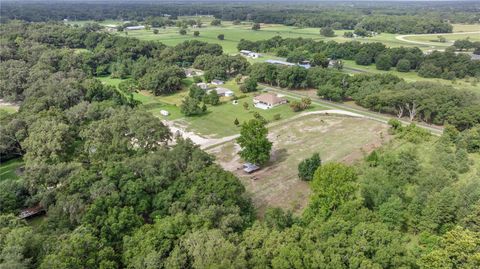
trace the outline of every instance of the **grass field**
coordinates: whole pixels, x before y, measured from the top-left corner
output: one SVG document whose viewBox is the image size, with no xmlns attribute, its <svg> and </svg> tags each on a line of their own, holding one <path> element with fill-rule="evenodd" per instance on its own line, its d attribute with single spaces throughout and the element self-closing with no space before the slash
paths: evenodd
<svg viewBox="0 0 480 269">
<path fill-rule="evenodd" d="M 145 90 L 134 94 L 134 98 L 140 101 L 145 109 L 160 118 L 167 120 L 174 120 L 177 125 L 181 125 L 185 130 L 194 132 L 200 135 L 212 138 L 218 138 L 236 134 L 240 131 L 233 123 L 236 118 L 241 122 L 254 118 L 252 113 L 257 112 L 271 122 L 277 113 L 284 120 L 299 113 L 293 112 L 288 105 L 283 105 L 267 110 L 258 109 L 253 106 L 253 96 L 259 92 L 245 94 L 240 91 L 239 87 L 234 80 L 229 80 L 222 86 L 231 90 L 240 98 L 237 105 L 233 104 L 230 97 L 222 97 L 220 105 L 214 106 L 208 106 L 207 114 L 190 117 L 186 117 L 180 113 L 180 106 L 184 97 L 188 95 L 187 87 L 179 92 L 169 95 L 159 96 L 155 96 Z M 107 77 L 98 78 L 105 83 L 111 85 L 116 86 L 123 80 Z M 307 111 L 323 110 L 323 106 L 313 105 Z M 167 110 L 171 114 L 168 116 L 162 116 L 159 110 Z M 250 105 L 247 111 L 243 106 L 244 101 Z M 186 87 L 190 82 L 185 82 Z M 259 89 L 264 88 L 259 85 Z"/>
<path fill-rule="evenodd" d="M 16 175 L 16 170 L 23 165 L 23 160 L 21 159 L 14 159 L 8 161 L 4 163 L 0 163 L 0 181 L 9 180 L 16 180 L 18 177 L 17 173 Z"/>
<path fill-rule="evenodd" d="M 267 206 L 280 207 L 299 213 L 308 201 L 310 190 L 307 183 L 298 179 L 297 172 L 297 167 L 300 161 L 316 152 L 320 153 L 323 162 L 338 161 L 348 163 L 352 163 L 361 158 L 367 153 L 376 148 L 389 139 L 387 132 L 388 126 L 371 120 L 336 116 L 321 116 L 317 115 L 296 119 L 284 124 L 270 128 L 269 138 L 273 143 L 271 162 L 261 170 L 252 175 L 248 175 L 237 169 L 242 163 L 237 153 L 239 148 L 233 141 L 209 150 L 213 154 L 217 157 L 218 162 L 227 170 L 234 172 L 246 187 L 261 215 Z M 258 179 L 252 179 L 252 176 Z"/>
<path fill-rule="evenodd" d="M 440 84 L 449 85 L 461 89 L 473 90 L 480 93 L 480 87 L 479 82 L 475 82 L 475 78 L 471 78 L 451 80 L 447 80 L 439 78 L 428 78 L 420 77 L 417 73 L 413 71 L 407 72 L 397 72 L 394 67 L 389 71 L 377 70 L 375 66 L 376 65 L 364 66 L 356 64 L 354 60 L 345 60 L 343 61 L 346 72 L 355 73 L 359 73 L 355 70 L 371 73 L 379 74 L 386 73 L 390 73 L 404 79 L 409 82 L 421 81 L 442 83 Z M 354 70 L 349 70 L 349 68 L 354 69 Z"/>
</svg>

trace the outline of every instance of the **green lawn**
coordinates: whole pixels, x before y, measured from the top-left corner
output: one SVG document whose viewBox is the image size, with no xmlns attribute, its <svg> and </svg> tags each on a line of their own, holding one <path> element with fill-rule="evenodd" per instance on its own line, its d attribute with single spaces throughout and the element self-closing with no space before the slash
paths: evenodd
<svg viewBox="0 0 480 269">
<path fill-rule="evenodd" d="M 184 89 L 173 94 L 160 96 L 156 96 L 146 91 L 141 91 L 134 94 L 134 98 L 140 101 L 145 109 L 161 119 L 175 120 L 182 125 L 188 130 L 204 136 L 215 137 L 217 138 L 236 134 L 240 131 L 233 123 L 236 118 L 241 122 L 253 118 L 253 113 L 258 112 L 269 121 L 273 120 L 274 115 L 279 114 L 282 120 L 298 114 L 297 112 L 293 112 L 288 105 L 283 105 L 267 110 L 258 109 L 253 106 L 253 96 L 260 92 L 244 94 L 240 91 L 239 87 L 234 80 L 228 81 L 222 86 L 231 90 L 240 98 L 237 105 L 232 104 L 231 97 L 223 97 L 220 104 L 216 106 L 208 106 L 208 111 L 206 114 L 192 117 L 185 117 L 180 111 L 180 106 L 184 97 L 188 94 L 187 86 L 191 83 L 191 79 L 185 79 L 184 83 L 185 85 Z M 111 85 L 116 86 L 123 80 L 106 77 L 99 77 L 102 82 Z M 317 105 L 311 106 L 310 111 L 325 109 Z M 167 110 L 171 114 L 168 116 L 162 116 L 159 110 Z M 247 111 L 243 106 L 244 101 L 250 105 Z M 264 87 L 259 86 L 260 90 Z"/>
<path fill-rule="evenodd" d="M 428 78 L 420 77 L 417 73 L 413 71 L 407 72 L 398 72 L 394 67 L 389 71 L 377 70 L 375 65 L 364 66 L 356 64 L 354 60 L 344 60 L 343 62 L 345 68 L 351 68 L 359 70 L 370 73 L 380 74 L 385 73 L 390 73 L 404 79 L 409 82 L 420 81 L 435 82 L 440 83 L 446 85 L 450 85 L 457 88 L 462 89 L 466 89 L 475 91 L 480 93 L 480 86 L 474 82 L 476 80 L 473 78 L 462 79 L 452 80 L 447 80 L 439 78 Z M 347 70 L 344 71 L 353 73 L 356 71 Z"/>
<path fill-rule="evenodd" d="M 15 171 L 24 164 L 22 159 L 20 158 L 16 159 L 10 160 L 4 163 L 0 163 L 0 181 L 7 180 L 14 180 L 18 178 L 17 173 L 16 175 Z"/>
</svg>

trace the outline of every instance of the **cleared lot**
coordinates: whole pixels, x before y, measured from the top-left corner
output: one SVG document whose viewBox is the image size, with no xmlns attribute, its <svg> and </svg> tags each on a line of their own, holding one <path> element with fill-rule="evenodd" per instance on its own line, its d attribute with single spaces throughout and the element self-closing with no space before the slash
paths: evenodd
<svg viewBox="0 0 480 269">
<path fill-rule="evenodd" d="M 237 175 L 250 193 L 260 215 L 262 215 L 267 206 L 284 208 L 299 213 L 308 202 L 310 191 L 308 184 L 298 179 L 297 172 L 298 163 L 315 152 L 319 152 L 323 162 L 336 161 L 352 163 L 361 158 L 366 154 L 390 139 L 387 133 L 388 126 L 371 120 L 341 116 L 329 116 L 312 115 L 297 119 L 285 124 L 271 128 L 269 137 L 273 144 L 271 162 L 261 170 L 250 175 L 245 174 L 241 169 L 242 161 L 238 155 L 239 147 L 233 141 L 211 149 L 208 151 L 216 156 L 220 165 Z"/>
</svg>

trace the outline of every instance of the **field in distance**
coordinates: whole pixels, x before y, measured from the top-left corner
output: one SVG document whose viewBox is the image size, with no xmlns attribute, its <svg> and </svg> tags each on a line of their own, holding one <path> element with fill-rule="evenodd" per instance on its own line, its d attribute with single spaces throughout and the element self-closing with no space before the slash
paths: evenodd
<svg viewBox="0 0 480 269">
<path fill-rule="evenodd" d="M 408 40 L 415 40 L 416 36 L 409 35 L 404 41 L 396 38 L 400 35 L 386 33 L 382 33 L 374 37 L 353 39 L 343 37 L 345 30 L 335 30 L 336 37 L 324 37 L 319 34 L 319 28 L 303 28 L 292 26 L 288 26 L 277 24 L 261 24 L 261 29 L 257 31 L 251 30 L 252 22 L 243 22 L 239 25 L 235 25 L 230 21 L 222 21 L 222 26 L 211 26 L 210 23 L 213 17 L 203 16 L 197 17 L 179 17 L 179 19 L 201 19 L 203 23 L 202 28 L 187 28 L 187 35 L 180 35 L 178 27 L 155 28 L 147 30 L 138 30 L 119 32 L 116 34 L 125 35 L 143 40 L 157 40 L 167 45 L 171 46 L 193 39 L 211 43 L 220 44 L 226 53 L 233 54 L 238 53 L 237 46 L 238 42 L 242 39 L 252 40 L 253 41 L 269 39 L 275 36 L 280 36 L 284 38 L 310 38 L 316 40 L 333 40 L 339 42 L 345 42 L 355 40 L 362 42 L 380 42 L 389 47 L 413 47 L 417 46 L 423 50 L 438 49 L 444 49 L 447 43 L 419 44 L 408 42 Z M 453 32 L 480 31 L 480 25 L 464 25 L 456 24 Z M 122 21 L 110 20 L 105 20 L 99 24 L 106 26 L 121 25 Z M 480 33 L 478 34 L 467 34 L 457 35 L 460 39 L 468 36 L 473 40 L 480 39 Z M 90 21 L 71 21 L 70 24 L 75 24 L 82 25 Z M 217 37 L 221 34 L 225 34 L 225 39 L 220 41 Z M 447 35 L 449 34 L 441 34 L 446 36 L 449 42 L 455 39 Z M 199 31 L 200 35 L 197 37 L 192 36 L 194 31 Z M 158 29 L 158 34 L 153 34 L 153 29 Z M 433 38 L 437 37 L 436 33 Z"/>
</svg>

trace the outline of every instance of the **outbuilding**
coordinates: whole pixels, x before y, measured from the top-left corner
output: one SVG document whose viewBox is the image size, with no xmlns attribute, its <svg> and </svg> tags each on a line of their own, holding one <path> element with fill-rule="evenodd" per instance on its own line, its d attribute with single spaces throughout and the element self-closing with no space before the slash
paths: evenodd
<svg viewBox="0 0 480 269">
<path fill-rule="evenodd" d="M 219 96 L 225 96 L 229 97 L 234 95 L 234 92 L 229 89 L 220 87 L 217 87 L 217 88 L 210 90 L 212 91 L 216 91 Z"/>
<path fill-rule="evenodd" d="M 224 81 L 216 79 L 215 79 L 211 81 L 211 84 L 216 85 L 223 85 L 224 83 Z"/>
<path fill-rule="evenodd" d="M 145 28 L 145 26 L 139 25 L 137 26 L 130 26 L 124 28 L 127 30 L 144 30 Z"/>
<path fill-rule="evenodd" d="M 204 90 L 207 90 L 208 88 L 208 84 L 203 82 L 198 83 L 196 85 L 200 88 Z"/>
</svg>

